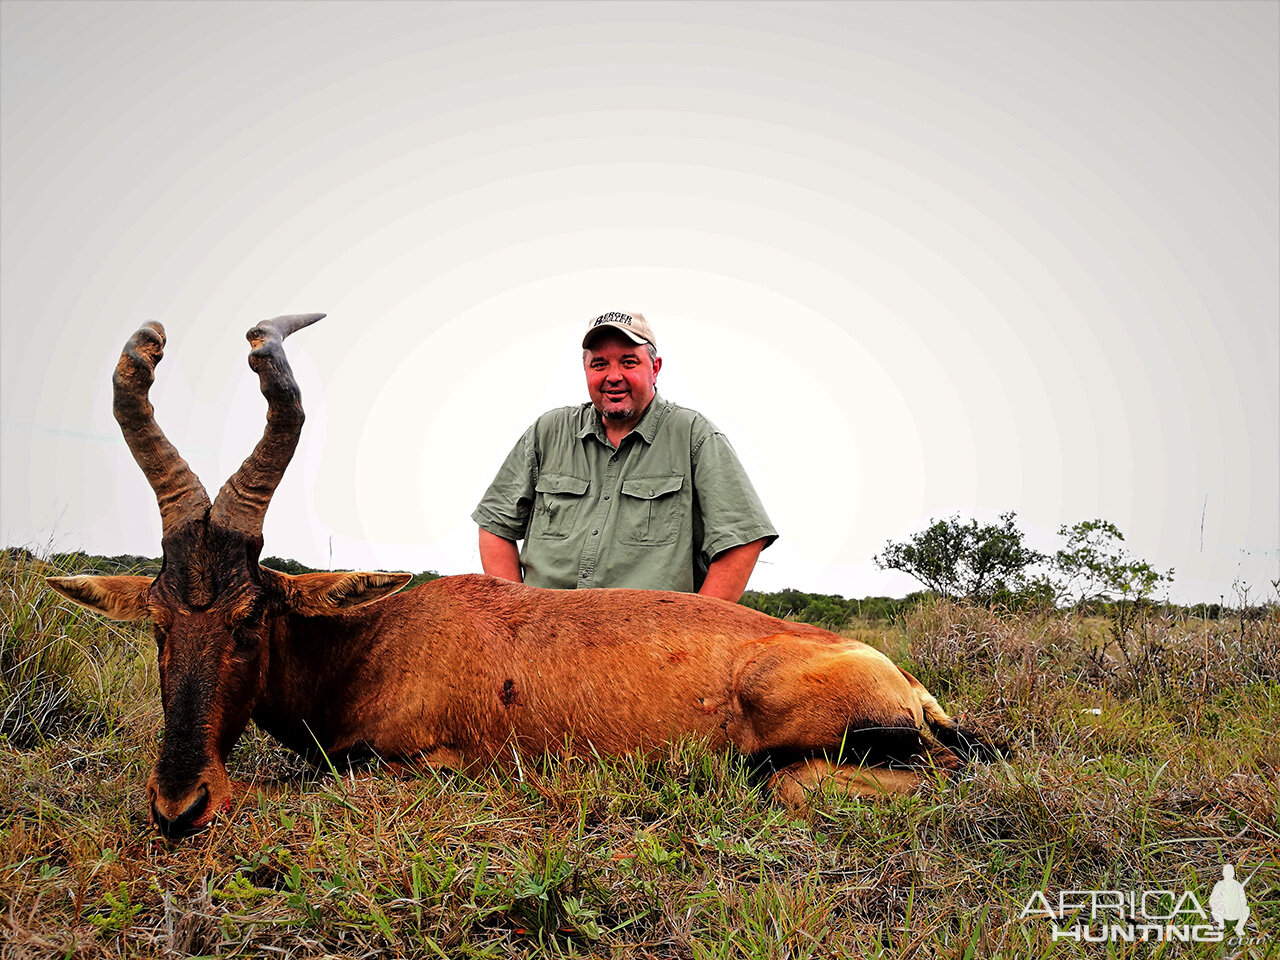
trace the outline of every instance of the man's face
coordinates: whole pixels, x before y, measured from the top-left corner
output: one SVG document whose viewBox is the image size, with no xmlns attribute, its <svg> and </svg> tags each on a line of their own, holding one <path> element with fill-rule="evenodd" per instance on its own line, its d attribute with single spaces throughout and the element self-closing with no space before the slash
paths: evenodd
<svg viewBox="0 0 1280 960">
<path fill-rule="evenodd" d="M 584 364 L 589 396 L 594 406 L 606 420 L 624 425 L 632 425 L 638 421 L 655 395 L 656 378 L 661 367 L 661 358 L 651 359 L 646 345 L 633 343 L 620 332 L 605 329 L 593 338 L 585 351 Z"/>
</svg>

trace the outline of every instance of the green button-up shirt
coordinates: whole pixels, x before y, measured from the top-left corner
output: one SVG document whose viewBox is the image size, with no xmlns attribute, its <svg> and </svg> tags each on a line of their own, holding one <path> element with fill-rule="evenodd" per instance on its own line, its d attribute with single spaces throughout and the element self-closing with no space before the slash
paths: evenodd
<svg viewBox="0 0 1280 960">
<path fill-rule="evenodd" d="M 517 442 L 471 517 L 479 526 L 504 539 L 523 542 L 520 554 L 526 584 L 558 588 L 625 587 L 693 592 L 700 587 L 710 563 L 727 549 L 764 538 L 769 544 L 778 537 L 727 438 L 701 414 L 655 397 L 639 422 L 615 449 L 606 436 L 599 414 L 590 403 L 553 410 L 540 417 Z"/>
</svg>

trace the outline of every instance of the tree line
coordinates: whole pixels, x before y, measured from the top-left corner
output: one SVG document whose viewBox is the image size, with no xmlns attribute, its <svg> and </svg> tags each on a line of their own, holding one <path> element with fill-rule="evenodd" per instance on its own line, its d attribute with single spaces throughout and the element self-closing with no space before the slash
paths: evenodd
<svg viewBox="0 0 1280 960">
<path fill-rule="evenodd" d="M 1156 602 L 1156 595 L 1173 582 L 1174 569 L 1161 570 L 1129 553 L 1117 525 L 1099 518 L 1059 527 L 1060 547 L 1050 554 L 1029 547 L 1012 511 L 1006 513 L 987 525 L 958 515 L 931 521 L 924 529 L 902 541 L 888 541 L 873 560 L 879 568 L 907 573 L 925 588 L 901 598 L 877 596 L 858 599 L 787 588 L 772 592 L 746 590 L 740 603 L 769 615 L 837 629 L 854 621 L 891 622 L 934 597 L 1011 608 L 1065 608 L 1108 616 L 1137 606 L 1216 619 L 1226 610 L 1221 602 L 1188 607 Z M 158 574 L 161 559 L 133 555 L 99 556 L 78 552 L 54 554 L 44 559 L 69 572 Z M 262 559 L 262 565 L 287 575 L 320 572 L 295 560 L 273 556 Z M 1263 616 L 1271 604 L 1248 604 L 1247 591 L 1233 612 L 1248 617 Z M 408 588 L 440 578 L 440 574 L 430 569 L 413 575 Z M 26 548 L 10 547 L 4 552 L 15 558 L 36 559 Z"/>
<path fill-rule="evenodd" d="M 126 574 L 152 576 L 159 575 L 163 559 L 129 554 L 106 556 L 89 554 L 79 551 L 49 554 L 38 557 L 25 547 L 8 547 L 2 551 L 6 558 L 15 561 L 31 562 L 41 560 L 69 573 L 89 573 L 113 575 Z M 278 572 L 293 575 L 322 572 L 328 572 L 302 564 L 296 560 L 271 556 L 260 560 L 261 565 Z M 432 569 L 414 574 L 407 585 L 406 589 L 441 578 L 441 574 Z"/>
</svg>

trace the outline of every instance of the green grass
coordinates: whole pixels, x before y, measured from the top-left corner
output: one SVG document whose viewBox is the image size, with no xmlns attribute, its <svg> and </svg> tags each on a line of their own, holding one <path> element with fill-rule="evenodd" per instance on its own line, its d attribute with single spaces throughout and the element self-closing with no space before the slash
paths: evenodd
<svg viewBox="0 0 1280 960">
<path fill-rule="evenodd" d="M 1254 621 L 1147 621 L 1119 638 L 1105 621 L 995 612 L 947 604 L 923 607 L 892 628 L 858 623 L 849 632 L 889 650 L 968 723 L 1011 740 L 1018 753 L 1010 764 L 978 767 L 916 795 L 868 801 L 824 795 L 801 820 L 769 802 L 732 758 L 680 743 L 658 758 L 524 765 L 523 776 L 393 775 L 381 768 L 343 777 L 315 771 L 254 730 L 244 737 L 229 763 L 231 776 L 258 783 L 215 828 L 179 844 L 161 840 L 145 821 L 143 786 L 162 727 L 149 633 L 83 615 L 41 591 L 39 561 L 9 558 L 0 595 L 4 726 L 0 750 L 0 953 L 16 956 L 686 957 L 691 958 L 1205 956 L 1280 957 L 1280 613 Z M 1190 888 L 1204 905 L 1225 861 L 1247 877 L 1253 945 L 1055 944 L 1046 919 L 1018 917 L 1033 890 Z"/>
</svg>

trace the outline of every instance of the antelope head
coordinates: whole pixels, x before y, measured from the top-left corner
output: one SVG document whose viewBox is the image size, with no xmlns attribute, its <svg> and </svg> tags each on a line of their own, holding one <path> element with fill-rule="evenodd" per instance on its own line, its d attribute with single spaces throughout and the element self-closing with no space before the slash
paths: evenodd
<svg viewBox="0 0 1280 960">
<path fill-rule="evenodd" d="M 127 342 L 113 377 L 114 413 L 129 448 L 155 492 L 161 512 L 163 564 L 158 576 L 82 576 L 49 578 L 50 587 L 75 602 L 114 619 L 150 618 L 157 646 L 164 721 L 161 751 L 147 784 L 151 820 L 165 836 L 179 836 L 201 828 L 231 806 L 231 786 L 224 763 L 266 689 L 273 621 L 288 614 L 323 615 L 373 602 L 398 590 L 410 579 L 406 574 L 346 573 L 288 576 L 259 566 L 264 514 L 298 443 L 304 417 L 300 392 L 281 345 L 286 336 L 324 317 L 310 313 L 266 320 L 248 331 L 250 368 L 257 374 L 268 405 L 265 434 L 211 504 L 204 487 L 157 425 L 148 394 L 166 340 L 160 323 L 145 324 Z"/>
</svg>

